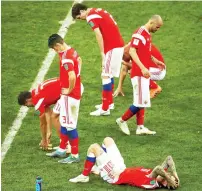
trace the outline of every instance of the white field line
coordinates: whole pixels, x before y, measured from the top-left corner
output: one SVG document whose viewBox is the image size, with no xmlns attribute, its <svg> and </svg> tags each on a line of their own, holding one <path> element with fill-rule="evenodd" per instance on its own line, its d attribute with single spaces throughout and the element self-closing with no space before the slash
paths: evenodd
<svg viewBox="0 0 202 191">
<path fill-rule="evenodd" d="M 10 147 L 13 141 L 15 136 L 20 128 L 23 120 L 27 114 L 28 110 L 28 108 L 22 106 L 19 111 L 17 115 L 17 116 L 13 122 L 12 126 L 9 129 L 9 131 L 4 141 L 1 146 L 1 163 L 2 163 L 6 155 L 6 154 Z M 30 89 L 30 90 L 36 87 L 36 85 L 42 82 L 51 65 L 56 54 L 53 50 L 49 50 L 49 51 L 46 56 L 38 73 Z M 66 17 L 62 23 L 62 25 L 57 33 L 63 37 L 64 38 L 68 31 L 69 26 L 75 22 L 72 22 L 71 11 L 71 9 L 70 9 Z M 82 0 L 78 1 L 73 1 L 76 2 L 82 2 Z"/>
</svg>

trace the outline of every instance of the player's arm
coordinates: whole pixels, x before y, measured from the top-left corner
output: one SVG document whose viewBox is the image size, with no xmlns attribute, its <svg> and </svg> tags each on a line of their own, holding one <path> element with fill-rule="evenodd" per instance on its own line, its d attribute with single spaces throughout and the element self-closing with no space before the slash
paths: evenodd
<svg viewBox="0 0 202 191">
<path fill-rule="evenodd" d="M 116 90 L 113 95 L 115 97 L 119 95 L 120 94 L 123 96 L 125 96 L 123 92 L 122 86 L 123 88 L 123 83 L 127 74 L 128 70 L 128 69 L 127 65 L 122 65 L 121 71 L 120 74 L 118 86 Z"/>
<path fill-rule="evenodd" d="M 151 56 L 151 60 L 157 65 L 163 67 L 161 68 L 165 68 L 165 64 L 157 59 L 153 56 Z"/>
<path fill-rule="evenodd" d="M 132 47 L 130 47 L 129 53 L 133 60 L 138 66 L 141 70 L 143 75 L 145 75 L 143 76 L 147 78 L 150 77 L 150 74 L 147 68 L 143 65 L 138 56 L 136 50 L 136 48 Z"/>
<path fill-rule="evenodd" d="M 75 86 L 76 80 L 76 76 L 74 71 L 70 71 L 68 72 L 69 80 L 69 87 L 67 88 L 62 88 L 62 94 L 67 95 L 71 93 Z"/>
<path fill-rule="evenodd" d="M 174 189 L 178 187 L 178 182 L 177 182 L 173 179 L 171 177 L 163 168 L 163 167 L 159 165 L 155 167 L 149 176 L 151 178 L 157 178 L 159 176 L 164 178 L 162 179 L 165 179 L 167 181 L 168 185 L 167 185 L 170 190 L 170 188 L 174 188 Z"/>
<path fill-rule="evenodd" d="M 178 183 L 179 186 L 180 182 L 176 169 L 174 161 L 172 157 L 173 156 L 168 156 L 166 159 L 161 165 L 163 168 L 164 169 L 169 169 L 172 175 L 177 179 Z"/>
<path fill-rule="evenodd" d="M 45 113 L 44 113 L 39 116 L 40 122 L 40 127 L 41 135 L 42 139 L 40 145 L 42 148 L 42 149 L 46 150 L 48 147 L 47 135 L 46 137 L 47 133 L 47 125 Z"/>
<path fill-rule="evenodd" d="M 133 63 L 129 62 L 122 61 L 122 65 L 124 65 L 128 67 L 128 70 L 132 68 L 132 64 Z"/>
<path fill-rule="evenodd" d="M 102 58 L 103 60 L 104 58 L 104 46 L 103 37 L 99 28 L 95 28 L 94 30 L 98 44 Z"/>
<path fill-rule="evenodd" d="M 51 111 L 50 107 L 46 107 L 45 110 L 46 125 L 47 132 L 46 133 L 46 139 L 48 143 L 49 144 L 50 144 L 50 140 L 52 135 L 52 131 L 51 120 L 51 115 L 52 111 Z"/>
</svg>

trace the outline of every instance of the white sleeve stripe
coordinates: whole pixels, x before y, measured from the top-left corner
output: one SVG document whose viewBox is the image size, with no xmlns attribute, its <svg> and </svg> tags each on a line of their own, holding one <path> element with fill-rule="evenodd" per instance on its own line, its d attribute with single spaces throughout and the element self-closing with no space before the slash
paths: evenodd
<svg viewBox="0 0 202 191">
<path fill-rule="evenodd" d="M 35 110 L 38 110 L 42 103 L 44 99 L 45 98 L 41 98 L 37 103 L 35 106 Z"/>
<path fill-rule="evenodd" d="M 64 65 L 66 63 L 72 63 L 74 66 L 74 64 L 73 60 L 69 59 L 62 59 L 62 65 Z"/>
<path fill-rule="evenodd" d="M 144 45 L 146 44 L 146 39 L 144 38 L 145 37 L 139 34 L 133 34 L 132 37 L 134 37 L 140 40 L 141 40 Z"/>
<path fill-rule="evenodd" d="M 96 14 L 93 14 L 89 16 L 88 15 L 86 19 L 87 21 L 88 22 L 93 19 L 98 18 L 103 18 L 101 16 Z"/>
</svg>

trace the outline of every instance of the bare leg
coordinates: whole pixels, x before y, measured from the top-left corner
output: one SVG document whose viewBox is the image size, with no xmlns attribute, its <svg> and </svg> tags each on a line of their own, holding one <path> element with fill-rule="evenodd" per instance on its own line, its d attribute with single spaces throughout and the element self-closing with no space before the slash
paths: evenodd
<svg viewBox="0 0 202 191">
<path fill-rule="evenodd" d="M 51 120 L 53 124 L 56 129 L 56 131 L 59 138 L 60 136 L 60 125 L 59 118 L 59 114 L 57 114 L 53 112 L 52 112 L 51 116 Z"/>
</svg>

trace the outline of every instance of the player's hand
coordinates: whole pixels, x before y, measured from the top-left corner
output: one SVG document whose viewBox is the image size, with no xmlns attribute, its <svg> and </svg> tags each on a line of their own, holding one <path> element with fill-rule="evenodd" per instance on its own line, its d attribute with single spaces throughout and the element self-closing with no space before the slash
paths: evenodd
<svg viewBox="0 0 202 191">
<path fill-rule="evenodd" d="M 163 62 L 159 61 L 158 60 L 157 64 L 159 68 L 163 70 L 164 69 L 166 68 L 165 64 Z"/>
<path fill-rule="evenodd" d="M 149 78 L 150 77 L 150 73 L 148 69 L 147 68 L 143 68 L 141 71 L 143 75 L 145 78 Z"/>
<path fill-rule="evenodd" d="M 122 88 L 117 88 L 113 94 L 113 97 L 117 97 L 118 95 L 125 96 L 123 91 Z"/>
<path fill-rule="evenodd" d="M 69 88 L 62 88 L 61 93 L 64 95 L 68 95 L 69 93 Z"/>
<path fill-rule="evenodd" d="M 180 184 L 180 180 L 176 172 L 175 171 L 172 175 L 175 177 L 176 181 L 178 183 L 178 187 Z"/>
<path fill-rule="evenodd" d="M 178 181 L 175 181 L 177 180 L 173 177 L 172 177 L 167 180 L 168 184 L 167 185 L 168 189 L 175 189 L 179 186 Z"/>
</svg>

